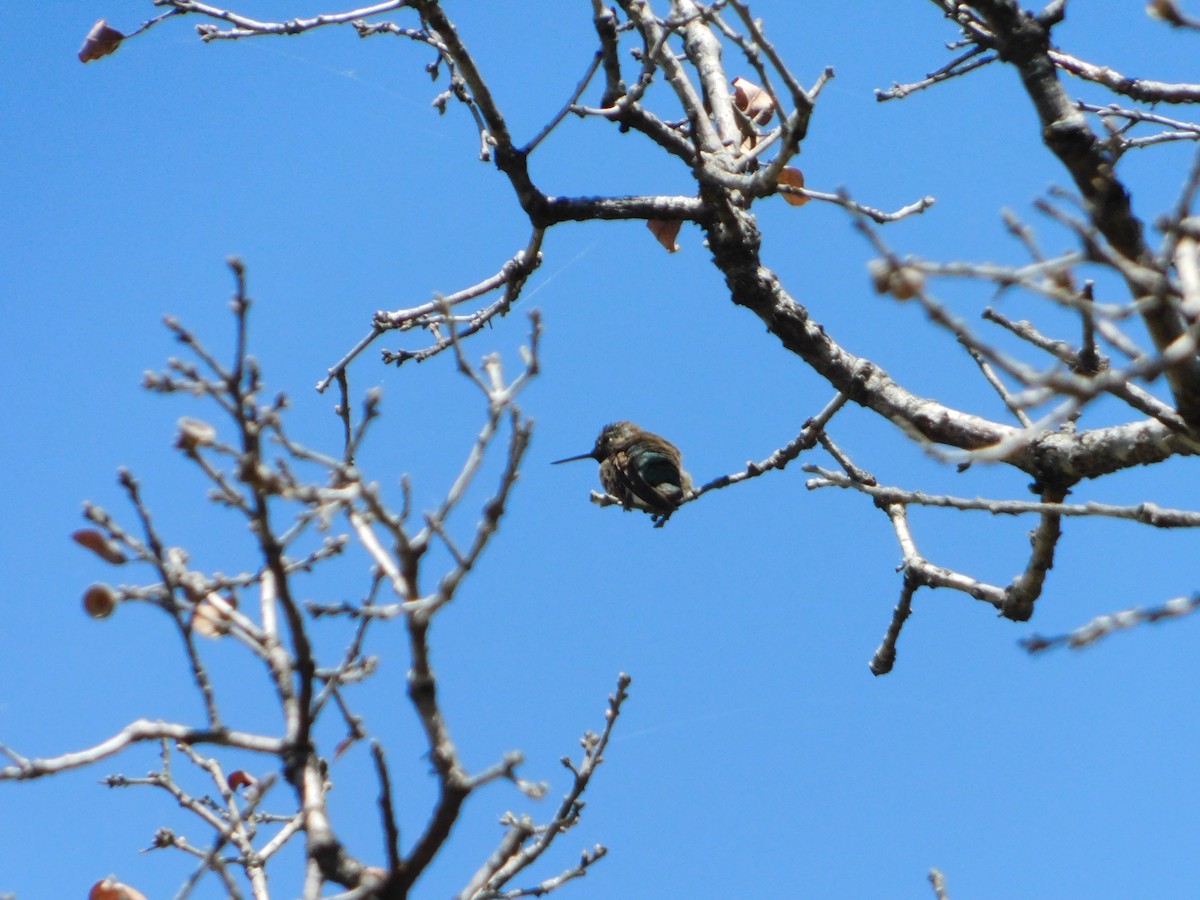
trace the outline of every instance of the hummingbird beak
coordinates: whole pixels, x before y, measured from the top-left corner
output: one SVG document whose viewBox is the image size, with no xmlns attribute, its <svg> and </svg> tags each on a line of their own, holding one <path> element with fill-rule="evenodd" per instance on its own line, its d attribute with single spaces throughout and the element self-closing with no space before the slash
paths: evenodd
<svg viewBox="0 0 1200 900">
<path fill-rule="evenodd" d="M 593 459 L 595 458 L 592 452 L 553 461 L 551 464 L 559 464 L 571 461 L 574 461 L 586 459 Z"/>
</svg>

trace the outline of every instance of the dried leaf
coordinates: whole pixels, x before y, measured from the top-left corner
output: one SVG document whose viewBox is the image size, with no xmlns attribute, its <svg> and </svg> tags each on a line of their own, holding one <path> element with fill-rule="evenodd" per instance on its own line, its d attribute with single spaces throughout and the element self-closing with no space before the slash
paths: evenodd
<svg viewBox="0 0 1200 900">
<path fill-rule="evenodd" d="M 90 550 L 105 561 L 115 565 L 123 564 L 128 560 L 118 544 L 105 536 L 102 532 L 94 529 L 82 529 L 73 533 L 72 538 L 80 545 Z"/>
<path fill-rule="evenodd" d="M 114 52 L 125 37 L 123 33 L 110 27 L 104 19 L 99 19 L 93 26 L 86 37 L 84 43 L 78 53 L 78 58 L 84 63 L 101 58 Z"/>
<path fill-rule="evenodd" d="M 1146 14 L 1152 18 L 1159 19 L 1177 27 L 1185 25 L 1185 19 L 1179 11 L 1173 0 L 1152 0 L 1146 7 Z"/>
<path fill-rule="evenodd" d="M 804 178 L 801 171 L 793 167 L 785 167 L 779 172 L 778 185 L 800 189 L 804 188 Z M 781 192 L 785 201 L 794 206 L 800 206 L 806 204 L 810 198 L 801 194 L 789 192 Z"/>
<path fill-rule="evenodd" d="M 735 106 L 757 125 L 764 125 L 770 120 L 774 112 L 774 104 L 770 96 L 759 86 L 742 77 L 738 77 L 733 80 Z"/>
<path fill-rule="evenodd" d="M 89 900 L 147 900 L 146 896 L 138 890 L 110 878 L 106 878 L 94 884 L 89 893 Z"/>
<path fill-rule="evenodd" d="M 918 269 L 909 265 L 893 265 L 884 259 L 876 259 L 868 262 L 868 269 L 874 289 L 879 294 L 889 294 L 899 300 L 909 300 L 924 288 L 924 274 Z"/>
<path fill-rule="evenodd" d="M 106 618 L 113 612 L 118 604 L 117 595 L 111 587 L 102 583 L 97 583 L 90 586 L 85 593 L 83 599 L 83 605 L 89 616 L 98 619 Z"/>
<path fill-rule="evenodd" d="M 197 447 L 213 445 L 216 438 L 216 430 L 214 426 L 201 420 L 189 417 L 181 417 L 177 423 L 179 429 L 175 446 L 186 451 L 194 451 Z"/>
<path fill-rule="evenodd" d="M 230 789 L 235 791 L 242 787 L 254 787 L 259 782 L 255 778 L 243 770 L 238 770 L 231 772 L 227 777 L 227 784 Z"/>
<path fill-rule="evenodd" d="M 921 271 L 911 266 L 901 266 L 893 271 L 890 280 L 890 293 L 898 300 L 909 300 L 924 288 L 924 276 Z"/>
<path fill-rule="evenodd" d="M 673 253 L 680 250 L 676 240 L 681 228 L 682 220 L 647 220 L 647 226 L 658 241 L 667 251 Z"/>
<path fill-rule="evenodd" d="M 1069 268 L 1063 268 L 1049 272 L 1047 278 L 1056 287 L 1064 291 L 1071 293 L 1077 293 L 1072 272 Z"/>
<path fill-rule="evenodd" d="M 227 633 L 229 628 L 230 614 L 224 607 L 213 601 L 212 595 L 200 601 L 193 610 L 191 626 L 194 631 L 204 637 L 217 638 Z M 230 607 L 236 608 L 236 603 L 230 598 L 220 596 L 219 600 Z"/>
<path fill-rule="evenodd" d="M 877 294 L 884 294 L 888 292 L 888 280 L 891 270 L 890 266 L 884 259 L 872 259 L 867 265 L 873 288 Z"/>
</svg>

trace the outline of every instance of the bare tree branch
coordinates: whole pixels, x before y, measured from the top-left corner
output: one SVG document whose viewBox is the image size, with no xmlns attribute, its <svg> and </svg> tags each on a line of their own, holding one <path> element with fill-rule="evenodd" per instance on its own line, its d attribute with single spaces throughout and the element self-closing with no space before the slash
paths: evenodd
<svg viewBox="0 0 1200 900">
<path fill-rule="evenodd" d="M 227 729 L 212 730 L 191 728 L 179 724 L 137 719 L 111 737 L 90 748 L 49 758 L 25 758 L 9 748 L 0 746 L 0 751 L 15 763 L 0 769 L 0 780 L 27 780 L 89 765 L 116 754 L 137 743 L 167 739 L 192 745 L 211 744 L 236 748 L 260 753 L 277 755 L 283 751 L 284 743 L 280 739 Z"/>
</svg>

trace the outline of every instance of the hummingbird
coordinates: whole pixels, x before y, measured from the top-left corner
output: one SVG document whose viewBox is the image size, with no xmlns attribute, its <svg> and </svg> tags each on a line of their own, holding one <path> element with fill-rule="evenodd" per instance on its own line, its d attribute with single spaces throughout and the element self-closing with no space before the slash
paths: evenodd
<svg viewBox="0 0 1200 900">
<path fill-rule="evenodd" d="M 627 510 L 640 509 L 650 514 L 659 528 L 693 491 L 692 477 L 682 468 L 680 451 L 669 441 L 628 421 L 616 421 L 603 427 L 591 452 L 554 461 L 553 464 L 590 458 L 599 462 L 599 478 L 606 492 Z"/>
</svg>

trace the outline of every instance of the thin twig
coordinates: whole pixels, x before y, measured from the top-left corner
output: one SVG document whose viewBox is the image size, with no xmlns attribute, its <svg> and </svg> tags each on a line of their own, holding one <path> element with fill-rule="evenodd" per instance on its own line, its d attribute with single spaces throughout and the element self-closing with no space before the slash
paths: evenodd
<svg viewBox="0 0 1200 900">
<path fill-rule="evenodd" d="M 810 449 L 816 445 L 818 435 L 833 416 L 847 401 L 846 396 L 838 392 L 817 415 L 805 422 L 800 434 L 786 445 L 759 462 L 748 462 L 744 470 L 716 478 L 696 489 L 684 502 L 689 502 L 710 491 L 720 489 L 758 476 L 774 469 L 781 470 L 805 450 Z M 610 498 L 617 504 L 616 498 Z"/>
<path fill-rule="evenodd" d="M 896 487 L 861 482 L 835 471 L 809 464 L 802 469 L 819 477 L 807 480 L 806 485 L 810 490 L 826 487 L 851 488 L 872 497 L 881 503 L 897 503 L 965 510 L 983 511 L 995 515 L 1043 515 L 1050 514 L 1067 517 L 1100 517 L 1126 520 L 1159 528 L 1200 528 L 1200 512 L 1162 507 L 1150 502 L 1121 506 L 1090 501 L 1082 504 L 958 497 L 907 490 Z"/>
<path fill-rule="evenodd" d="M 1200 593 L 1187 597 L 1176 597 L 1157 607 L 1136 607 L 1098 617 L 1069 633 L 1050 637 L 1045 637 L 1035 634 L 1021 640 L 1020 645 L 1032 654 L 1059 647 L 1078 649 L 1092 644 L 1116 631 L 1130 628 L 1143 623 L 1155 623 L 1165 619 L 1178 618 L 1188 615 L 1200 608 Z"/>
</svg>

